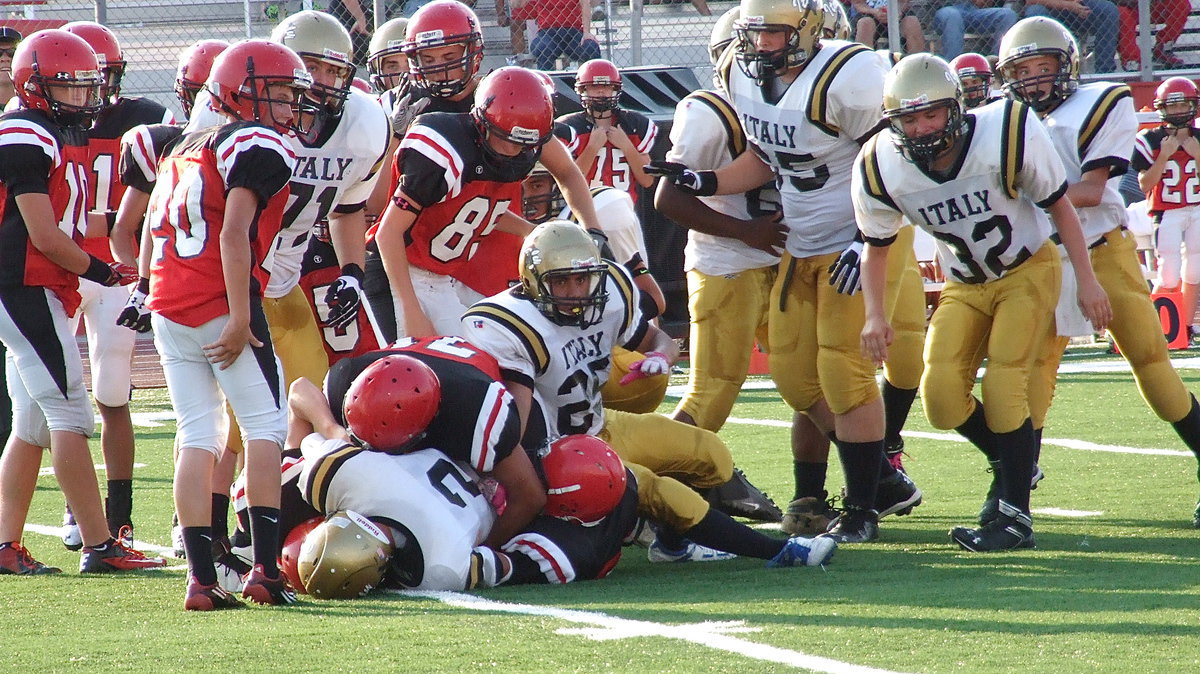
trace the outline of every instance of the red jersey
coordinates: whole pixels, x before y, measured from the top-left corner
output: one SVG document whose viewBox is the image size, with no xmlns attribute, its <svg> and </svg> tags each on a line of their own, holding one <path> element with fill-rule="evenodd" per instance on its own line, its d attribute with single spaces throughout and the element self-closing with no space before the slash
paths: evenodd
<svg viewBox="0 0 1200 674">
<path fill-rule="evenodd" d="M 344 358 L 357 356 L 380 348 L 366 310 L 360 310 L 355 322 L 343 328 L 337 329 L 323 325 L 328 315 L 328 307 L 323 300 L 329 288 L 341 275 L 340 267 L 332 244 L 313 235 L 309 240 L 301 271 L 300 284 L 313 312 L 320 330 L 330 366 Z"/>
<path fill-rule="evenodd" d="M 591 187 L 611 187 L 628 192 L 636 205 L 638 199 L 637 184 L 624 152 L 607 142 L 598 152 L 590 167 L 583 172 Z M 587 146 L 595 125 L 593 120 L 585 110 L 558 117 L 554 126 L 554 132 L 566 145 L 574 158 L 578 158 Z M 615 125 L 625 132 L 639 153 L 649 154 L 657 139 L 657 125 L 646 116 L 634 111 L 618 109 L 612 113 L 615 117 Z"/>
<path fill-rule="evenodd" d="M 1200 205 L 1200 174 L 1197 170 L 1197 161 L 1180 146 L 1166 162 L 1160 179 L 1152 188 L 1148 194 L 1150 214 L 1160 214 L 1167 210 Z M 1151 167 L 1159 153 L 1162 142 L 1166 135 L 1166 129 L 1161 126 L 1140 131 L 1136 139 L 1134 152 L 1131 161 L 1131 166 L 1139 172 L 1144 172 Z M 1194 125 L 1190 127 L 1192 136 L 1200 139 L 1200 130 Z"/>
<path fill-rule="evenodd" d="M 229 312 L 221 257 L 220 236 L 225 214 L 226 194 L 235 187 L 249 188 L 258 196 L 259 208 L 250 226 L 251 268 L 250 288 L 252 296 L 261 298 L 271 266 L 267 253 L 280 228 L 283 211 L 289 193 L 288 185 L 296 157 L 288 141 L 275 131 L 254 123 L 240 122 L 182 135 L 164 152 L 155 152 L 162 157 L 146 217 L 154 240 L 147 308 L 179 324 L 196 327 Z"/>
<path fill-rule="evenodd" d="M 521 182 L 533 168 L 533 160 L 526 166 L 511 162 L 501 168 L 486 159 L 480 145 L 483 141 L 471 117 L 467 114 L 435 113 L 420 116 L 409 129 L 401 143 L 396 160 L 401 169 L 398 188 L 422 209 L 406 235 L 408 264 L 439 274 L 459 278 L 469 263 L 493 264 L 494 260 L 486 254 L 479 255 L 481 242 L 493 232 L 497 221 L 513 204 L 521 205 Z M 368 237 L 373 238 L 374 228 Z"/>
<path fill-rule="evenodd" d="M 82 132 L 64 130 L 39 111 L 19 110 L 0 115 L 0 205 L 0 287 L 40 286 L 52 290 L 62 303 L 68 316 L 73 316 L 81 301 L 78 291 L 78 276 L 53 262 L 32 245 L 26 224 L 16 204 L 16 196 L 33 193 L 48 195 L 58 227 L 78 242 L 82 239 L 88 189 L 86 138 Z"/>
</svg>

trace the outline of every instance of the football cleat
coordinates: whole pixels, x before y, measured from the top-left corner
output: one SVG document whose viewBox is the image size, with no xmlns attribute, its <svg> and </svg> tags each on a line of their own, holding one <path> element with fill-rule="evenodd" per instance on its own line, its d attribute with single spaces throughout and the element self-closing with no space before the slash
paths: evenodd
<svg viewBox="0 0 1200 674">
<path fill-rule="evenodd" d="M 999 513 L 1000 481 L 998 470 L 998 462 L 994 462 L 988 471 L 993 473 L 993 478 L 988 493 L 980 510 L 978 518 L 981 525 L 985 526 L 997 518 Z M 1039 466 L 1035 463 L 1030 488 L 1032 490 L 1036 489 L 1040 481 L 1046 476 Z"/>
<path fill-rule="evenodd" d="M 185 596 L 185 609 L 189 611 L 208 611 L 244 607 L 243 603 L 234 596 L 222 588 L 219 584 L 201 585 L 194 577 L 190 575 Z"/>
<path fill-rule="evenodd" d="M 675 563 L 723 561 L 736 558 L 734 554 L 721 551 L 688 541 L 684 548 L 677 550 L 670 550 L 656 540 L 647 550 L 648 560 L 653 563 Z"/>
<path fill-rule="evenodd" d="M 776 568 L 800 566 L 821 566 L 829 562 L 836 550 L 838 544 L 834 539 L 827 537 L 806 538 L 799 536 L 795 536 L 786 541 L 781 551 L 773 558 L 766 563 L 767 568 Z"/>
<path fill-rule="evenodd" d="M 922 492 L 904 472 L 898 471 L 891 476 L 880 480 L 878 484 L 875 506 L 879 519 L 893 514 L 901 516 L 910 514 L 914 508 L 920 505 L 922 501 Z"/>
<path fill-rule="evenodd" d="M 885 455 L 887 460 L 896 471 L 905 472 L 903 465 L 902 458 L 904 454 L 905 443 L 902 437 L 894 441 L 885 441 Z"/>
<path fill-rule="evenodd" d="M 179 559 L 186 559 L 186 551 L 183 540 L 182 527 L 179 523 L 177 514 L 173 514 L 171 533 L 172 551 L 174 556 Z"/>
<path fill-rule="evenodd" d="M 622 546 L 636 545 L 647 548 L 655 542 L 657 535 L 649 519 L 639 517 L 635 522 L 633 526 L 622 541 Z"/>
<path fill-rule="evenodd" d="M 213 541 L 212 547 L 214 563 L 219 585 L 224 591 L 232 593 L 240 592 L 244 587 L 243 579 L 252 569 L 251 565 L 233 549 L 228 537 L 223 537 Z"/>
<path fill-rule="evenodd" d="M 61 538 L 64 545 L 68 550 L 77 551 L 83 547 L 81 534 L 72 512 L 68 506 L 64 512 Z"/>
<path fill-rule="evenodd" d="M 983 552 L 1035 547 L 1035 542 L 1031 516 L 1018 510 L 1007 502 L 999 501 L 997 517 L 988 524 L 976 529 L 957 527 L 950 532 L 952 539 L 965 550 L 976 552 Z"/>
<path fill-rule="evenodd" d="M 134 540 L 134 533 L 132 524 L 125 524 L 120 527 L 115 538 L 123 545 L 129 548 L 133 548 Z"/>
<path fill-rule="evenodd" d="M 1045 478 L 1045 474 L 1037 463 L 1034 467 L 1030 486 L 1031 490 L 1037 489 L 1038 483 Z"/>
<path fill-rule="evenodd" d="M 831 538 L 840 544 L 869 542 L 877 539 L 879 535 L 878 522 L 878 515 L 876 510 L 852 506 L 847 506 L 843 513 L 832 524 L 828 532 L 821 535 Z"/>
<path fill-rule="evenodd" d="M 243 580 L 242 597 L 262 605 L 276 605 L 293 603 L 297 600 L 295 593 L 281 573 L 273 579 L 266 576 L 263 566 L 259 564 L 254 566 Z"/>
<path fill-rule="evenodd" d="M 110 539 L 106 544 L 99 546 L 92 546 L 84 547 L 80 563 L 80 573 L 98 573 L 153 568 L 160 568 L 166 566 L 166 561 L 162 558 L 148 557 L 139 551 L 131 548 L 114 539 Z"/>
<path fill-rule="evenodd" d="M 731 479 L 725 483 L 706 491 L 706 498 L 714 508 L 729 515 L 765 522 L 779 522 L 783 519 L 781 510 L 767 494 L 753 485 L 740 469 L 735 468 Z"/>
<path fill-rule="evenodd" d="M 841 514 L 833 505 L 833 499 L 826 500 L 813 497 L 805 497 L 791 502 L 782 518 L 781 529 L 789 535 L 799 535 L 814 536 L 827 532 L 830 526 Z"/>
<path fill-rule="evenodd" d="M 61 573 L 61 569 L 44 564 L 34 559 L 27 549 L 18 542 L 14 541 L 0 546 L 0 575 L 47 575 Z"/>
</svg>

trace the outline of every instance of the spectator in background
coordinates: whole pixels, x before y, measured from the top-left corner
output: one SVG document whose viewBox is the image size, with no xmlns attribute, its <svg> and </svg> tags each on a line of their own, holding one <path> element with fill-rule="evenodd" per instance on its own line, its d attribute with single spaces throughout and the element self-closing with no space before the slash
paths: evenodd
<svg viewBox="0 0 1200 674">
<path fill-rule="evenodd" d="M 852 0 L 850 4 L 851 21 L 854 27 L 854 40 L 873 48 L 880 37 L 886 34 L 888 22 L 887 16 L 888 0 Z M 923 27 L 915 13 L 910 8 L 911 0 L 899 0 L 900 28 L 903 48 L 906 53 L 924 52 L 926 48 Z M 893 46 L 889 45 L 889 50 L 896 51 Z"/>
<path fill-rule="evenodd" d="M 1026 0 L 1025 13 L 1026 17 L 1039 16 L 1048 16 L 1061 23 L 1074 34 L 1081 47 L 1081 55 L 1086 51 L 1082 47 L 1085 43 L 1084 36 L 1089 33 L 1094 36 L 1093 63 L 1093 72 L 1112 72 L 1116 70 L 1115 60 L 1118 31 L 1118 13 L 1116 5 L 1109 0 Z"/>
<path fill-rule="evenodd" d="M 1176 56 L 1173 52 L 1174 42 L 1182 33 L 1191 10 L 1190 0 L 1154 0 L 1150 5 L 1150 24 L 1163 24 L 1163 28 L 1154 33 L 1155 42 L 1152 52 L 1152 57 L 1156 65 L 1174 68 L 1184 65 L 1184 61 Z M 1120 27 L 1118 48 L 1122 62 L 1126 70 L 1137 70 L 1140 64 L 1140 50 L 1137 43 L 1138 9 L 1136 0 L 1115 0 L 1118 6 Z"/>
<path fill-rule="evenodd" d="M 600 58 L 601 54 L 597 38 L 590 30 L 592 8 L 589 0 L 510 0 L 511 10 L 519 10 L 527 5 L 531 8 L 538 26 L 538 33 L 532 40 L 531 51 L 539 70 L 554 70 L 557 59 L 561 56 L 573 61 L 584 61 Z"/>
<path fill-rule="evenodd" d="M 941 38 L 941 46 L 940 55 L 948 61 L 963 53 L 964 37 L 966 32 L 989 34 L 993 37 L 990 53 L 997 53 L 1002 36 L 1018 19 L 1016 13 L 999 0 L 949 0 L 946 4 L 937 10 L 934 16 L 934 25 Z"/>
<path fill-rule="evenodd" d="M 6 26 L 0 26 L 0 109 L 8 102 L 15 97 L 16 93 L 12 78 L 12 59 L 17 45 L 22 39 L 21 33 L 14 29 Z"/>
</svg>

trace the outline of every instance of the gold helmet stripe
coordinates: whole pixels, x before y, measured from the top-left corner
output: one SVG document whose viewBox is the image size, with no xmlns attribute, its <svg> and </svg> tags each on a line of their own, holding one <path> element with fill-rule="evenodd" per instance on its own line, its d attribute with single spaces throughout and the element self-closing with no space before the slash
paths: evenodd
<svg viewBox="0 0 1200 674">
<path fill-rule="evenodd" d="M 863 45 L 855 43 L 843 47 L 825 63 L 813 86 L 808 108 L 808 118 L 820 129 L 831 136 L 836 136 L 841 132 L 839 128 L 829 123 L 827 117 L 828 113 L 827 106 L 828 92 L 836 76 L 851 58 L 862 53 L 871 53 L 870 49 Z"/>
<path fill-rule="evenodd" d="M 495 322 L 518 338 L 522 343 L 532 361 L 535 365 L 539 375 L 545 372 L 550 362 L 549 353 L 544 340 L 538 332 L 517 314 L 502 306 L 491 303 L 485 302 L 477 304 L 464 314 L 464 317 L 471 316 L 485 317 Z"/>
<path fill-rule="evenodd" d="M 687 99 L 696 100 L 711 108 L 723 125 L 726 131 L 728 150 L 734 159 L 746 150 L 746 136 L 735 112 L 730 104 L 720 96 L 712 92 L 703 90 L 689 94 Z"/>
<path fill-rule="evenodd" d="M 1004 120 L 1001 144 L 1002 185 L 1008 198 L 1015 200 L 1018 196 L 1018 175 L 1023 170 L 1024 150 L 1024 132 L 1029 112 L 1029 106 L 1011 99 L 1005 102 Z"/>
<path fill-rule="evenodd" d="M 1132 97 L 1129 87 L 1125 85 L 1113 85 L 1099 99 L 1086 118 L 1086 122 L 1082 127 L 1078 141 L 1078 148 L 1080 159 L 1086 154 L 1090 144 L 1104 124 L 1110 114 L 1116 107 L 1121 100 Z"/>
</svg>

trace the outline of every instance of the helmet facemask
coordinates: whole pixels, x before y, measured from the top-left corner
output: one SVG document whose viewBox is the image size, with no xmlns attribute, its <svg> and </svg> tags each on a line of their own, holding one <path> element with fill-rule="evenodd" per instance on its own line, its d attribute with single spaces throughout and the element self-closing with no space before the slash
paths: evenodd
<svg viewBox="0 0 1200 674">
<path fill-rule="evenodd" d="M 597 260 L 587 260 L 568 268 L 554 269 L 536 274 L 537 288 L 533 299 L 539 310 L 553 322 L 559 325 L 567 325 L 586 328 L 596 324 L 601 321 L 608 297 L 603 280 L 608 270 L 605 265 Z M 581 296 L 555 296 L 551 289 L 554 281 L 578 275 L 587 275 L 588 292 Z"/>
<path fill-rule="evenodd" d="M 944 99 L 905 109 L 901 113 L 888 116 L 897 148 L 912 162 L 928 165 L 952 147 L 963 134 L 966 127 L 966 119 L 957 100 L 948 100 Z M 901 118 L 909 114 L 916 114 L 944 107 L 947 111 L 946 124 L 941 130 L 912 138 L 904 133 Z"/>
<path fill-rule="evenodd" d="M 341 115 L 351 90 L 355 71 L 354 66 L 346 61 L 347 55 L 331 53 L 327 56 L 310 53 L 299 53 L 314 81 L 304 93 L 304 103 L 303 110 L 316 112 L 322 122 L 326 119 L 335 119 Z M 313 61 L 332 66 L 339 71 L 332 85 L 321 83 L 312 73 L 313 64 L 309 61 Z M 311 127 L 320 129 L 320 122 L 314 122 Z"/>
<path fill-rule="evenodd" d="M 1072 75 L 1071 58 L 1059 48 L 1038 50 L 1023 54 L 1000 67 L 999 71 L 1004 81 L 1004 89 L 1013 98 L 1030 106 L 1036 113 L 1046 113 L 1053 109 L 1078 89 L 1078 82 Z M 1058 65 L 1058 72 L 1030 76 L 1018 79 L 1015 72 L 1018 66 L 1023 60 L 1036 56 L 1050 56 L 1056 58 Z M 1051 85 L 1048 92 L 1043 93 L 1038 90 L 1047 84 Z"/>
<path fill-rule="evenodd" d="M 33 74 L 26 85 L 26 89 L 44 98 L 49 109 L 48 111 L 56 123 L 66 128 L 86 131 L 92 127 L 103 105 L 101 93 L 105 81 L 97 70 L 75 71 L 72 77 L 45 77 L 41 73 L 34 54 Z M 59 100 L 51 93 L 51 86 L 72 89 L 80 89 L 85 91 L 84 103 L 76 104 Z"/>
<path fill-rule="evenodd" d="M 549 139 L 549 134 L 542 135 L 536 130 L 517 126 L 508 131 L 490 120 L 485 108 L 482 112 L 477 107 L 471 113 L 478 130 L 483 162 L 488 168 L 496 173 L 506 182 L 515 182 L 523 180 L 533 169 L 541 155 L 542 148 Z M 495 149 L 488 141 L 489 136 L 521 146 L 521 150 L 515 155 L 504 154 Z"/>
<path fill-rule="evenodd" d="M 605 119 L 613 117 L 613 113 L 619 108 L 619 101 L 621 94 L 621 85 L 617 83 L 606 84 L 598 82 L 591 82 L 587 84 L 577 84 L 576 91 L 580 98 L 581 105 L 592 119 Z M 612 87 L 611 93 L 604 95 L 598 95 L 588 92 L 588 87 L 607 86 Z"/>
<path fill-rule="evenodd" d="M 482 41 L 476 34 L 450 36 L 431 44 L 423 44 L 419 35 L 415 46 L 411 43 L 406 44 L 405 53 L 409 59 L 409 67 L 410 77 L 433 96 L 443 98 L 450 98 L 463 92 L 476 73 L 483 51 Z M 454 46 L 462 49 L 462 56 L 439 64 L 423 65 L 420 58 L 421 52 L 447 46 Z M 457 77 L 452 74 L 457 70 L 461 72 Z M 436 78 L 437 75 L 445 75 L 445 78 Z"/>
<path fill-rule="evenodd" d="M 968 109 L 974 109 L 987 103 L 990 94 L 992 77 L 991 73 L 982 72 L 974 74 L 968 74 L 960 72 L 959 77 L 963 87 L 963 104 Z M 976 83 L 968 85 L 966 80 L 977 80 Z"/>
<path fill-rule="evenodd" d="M 535 169 L 523 183 L 523 214 L 526 220 L 534 224 L 539 224 L 554 218 L 563 211 L 566 204 L 557 183 L 548 171 Z"/>
<path fill-rule="evenodd" d="M 1197 117 L 1199 99 L 1181 94 L 1172 93 L 1163 101 L 1157 101 L 1155 106 L 1164 126 L 1175 129 L 1188 128 Z M 1180 104 L 1188 104 L 1185 110 L 1171 113 L 1167 112 L 1167 106 L 1176 106 Z"/>
<path fill-rule="evenodd" d="M 101 86 L 100 96 L 102 105 L 108 105 L 116 103 L 120 95 L 121 85 L 126 67 L 126 61 L 106 63 L 103 55 L 97 54 L 100 61 L 100 72 L 104 82 Z"/>
</svg>

